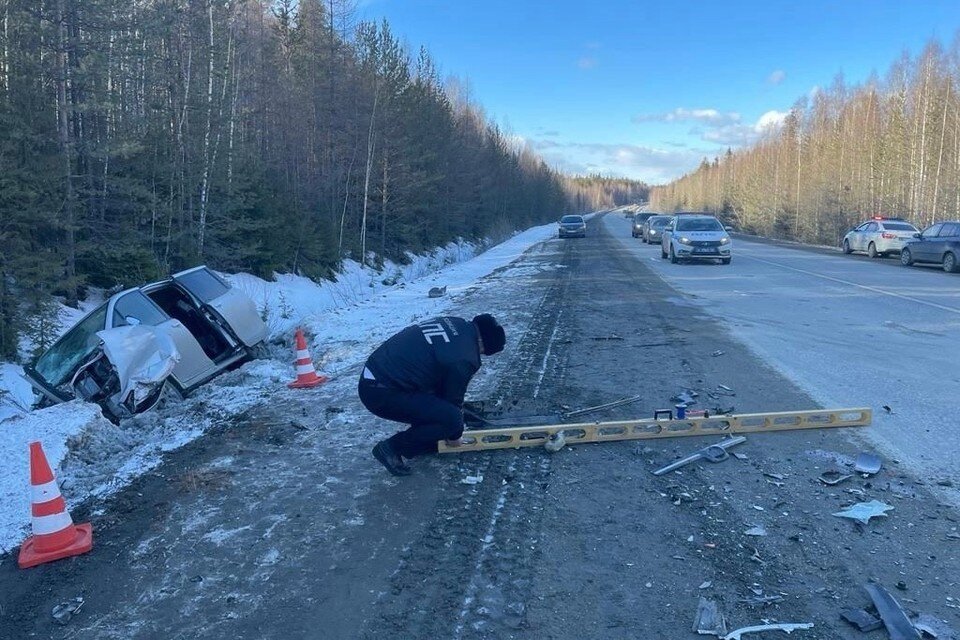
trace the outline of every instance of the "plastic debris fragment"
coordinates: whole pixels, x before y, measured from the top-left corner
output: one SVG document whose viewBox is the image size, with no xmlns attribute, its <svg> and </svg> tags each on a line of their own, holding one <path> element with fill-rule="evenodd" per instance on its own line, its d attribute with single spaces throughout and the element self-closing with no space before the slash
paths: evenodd
<svg viewBox="0 0 960 640">
<path fill-rule="evenodd" d="M 895 509 L 890 505 L 879 501 L 873 500 L 868 502 L 858 503 L 832 515 L 839 517 L 851 519 L 865 525 L 868 524 L 870 519 L 874 517 L 886 516 L 886 512 Z"/>
</svg>

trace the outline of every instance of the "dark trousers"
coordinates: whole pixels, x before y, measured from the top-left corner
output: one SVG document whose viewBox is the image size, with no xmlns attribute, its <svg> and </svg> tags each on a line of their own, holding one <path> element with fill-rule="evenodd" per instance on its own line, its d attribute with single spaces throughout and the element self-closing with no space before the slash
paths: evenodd
<svg viewBox="0 0 960 640">
<path fill-rule="evenodd" d="M 381 418 L 411 425 L 409 428 L 392 436 L 389 440 L 396 452 L 407 459 L 427 453 L 437 453 L 438 440 L 459 438 L 463 432 L 463 418 L 461 409 L 446 400 L 429 394 L 409 392 L 386 387 L 375 382 L 361 379 L 358 386 L 358 394 L 363 405 L 372 413 Z"/>
</svg>

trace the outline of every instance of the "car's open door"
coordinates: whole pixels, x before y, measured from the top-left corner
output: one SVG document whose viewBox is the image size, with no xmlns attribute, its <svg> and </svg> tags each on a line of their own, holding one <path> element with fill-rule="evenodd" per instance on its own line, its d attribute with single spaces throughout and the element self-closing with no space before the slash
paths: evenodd
<svg viewBox="0 0 960 640">
<path fill-rule="evenodd" d="M 174 281 L 196 298 L 210 311 L 246 346 L 251 347 L 263 341 L 267 337 L 268 329 L 258 313 L 254 302 L 242 292 L 230 286 L 205 266 L 201 266 L 172 275 Z"/>
</svg>

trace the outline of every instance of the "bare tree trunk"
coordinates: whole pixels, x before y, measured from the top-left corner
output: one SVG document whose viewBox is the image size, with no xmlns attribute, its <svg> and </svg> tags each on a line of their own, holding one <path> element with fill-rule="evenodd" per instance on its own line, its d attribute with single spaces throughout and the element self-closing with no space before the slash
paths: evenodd
<svg viewBox="0 0 960 640">
<path fill-rule="evenodd" d="M 355 162 L 357 151 L 357 145 L 354 145 L 353 153 L 347 171 L 345 183 L 345 192 L 339 226 L 338 255 L 342 260 L 343 254 L 343 245 L 345 220 L 348 204 L 350 191 L 349 190 L 353 167 Z"/>
<path fill-rule="evenodd" d="M 381 234 L 380 251 L 381 255 L 386 255 L 386 241 L 387 219 L 388 187 L 388 159 L 389 157 L 387 144 L 384 141 L 383 148 L 383 167 L 382 178 L 381 201 Z"/>
<path fill-rule="evenodd" d="M 234 89 L 233 96 L 231 102 L 228 142 L 227 173 L 227 191 L 232 197 L 233 189 L 233 156 L 235 140 L 236 117 L 239 98 L 240 73 L 241 61 L 237 58 L 234 65 L 234 79 L 233 77 Z"/>
<path fill-rule="evenodd" d="M 922 106 L 921 126 L 919 143 L 920 147 L 919 164 L 919 173 L 917 189 L 917 204 L 919 209 L 924 209 L 925 201 L 926 173 L 926 140 L 927 118 L 929 107 L 929 77 L 931 64 L 925 62 L 923 77 L 923 87 L 921 92 Z M 934 213 L 929 211 L 925 217 L 932 223 L 934 219 Z"/>
<path fill-rule="evenodd" d="M 203 166 L 200 195 L 200 205 L 197 252 L 198 256 L 203 256 L 206 227 L 207 213 L 207 204 L 211 159 L 209 154 L 211 130 L 213 91 L 214 47 L 213 0 L 208 0 L 209 35 L 208 68 L 208 82 L 206 106 L 206 121 L 203 142 Z"/>
<path fill-rule="evenodd" d="M 374 99 L 368 132 L 367 147 L 367 154 L 365 174 L 361 229 L 361 262 L 366 265 L 366 231 L 370 177 L 372 170 L 375 143 L 374 136 L 375 123 L 379 93 L 379 85 L 374 92 Z"/>
<path fill-rule="evenodd" d="M 943 113 L 939 151 L 931 211 L 934 216 L 938 215 L 937 210 L 942 163 L 946 129 L 947 115 L 949 108 L 952 85 L 952 82 L 948 77 L 947 82 L 947 94 L 943 106 Z"/>
<path fill-rule="evenodd" d="M 73 158 L 72 121 L 68 98 L 70 79 L 67 48 L 68 38 L 66 0 L 58 0 L 56 7 L 56 18 L 58 26 L 58 43 L 56 56 L 57 66 L 56 86 L 58 119 L 58 138 L 61 155 L 64 183 L 64 224 L 66 235 L 66 259 L 65 270 L 68 304 L 75 304 L 77 296 L 76 275 L 76 206 L 73 179 Z"/>
<path fill-rule="evenodd" d="M 802 141 L 802 135 L 798 126 L 797 139 L 797 164 L 796 187 L 796 199 L 795 222 L 795 239 L 799 238 L 800 216 L 801 179 Z"/>
</svg>

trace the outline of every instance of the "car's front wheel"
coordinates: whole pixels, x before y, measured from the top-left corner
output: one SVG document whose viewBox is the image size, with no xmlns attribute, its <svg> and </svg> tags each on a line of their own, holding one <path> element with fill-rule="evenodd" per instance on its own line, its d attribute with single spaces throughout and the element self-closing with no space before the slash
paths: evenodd
<svg viewBox="0 0 960 640">
<path fill-rule="evenodd" d="M 270 358 L 270 351 L 264 340 L 250 347 L 246 347 L 246 353 L 251 360 L 268 359 Z"/>
<path fill-rule="evenodd" d="M 669 257 L 672 264 L 676 264 L 678 263 L 678 259 L 675 253 L 673 246 L 671 245 L 669 253 Z"/>
<path fill-rule="evenodd" d="M 848 254 L 852 253 L 852 249 L 850 247 L 849 241 L 845 239 L 843 242 L 842 246 L 842 250 L 844 254 Z"/>
<path fill-rule="evenodd" d="M 913 265 L 914 261 L 912 257 L 912 253 L 909 248 L 904 248 L 901 252 L 900 261 L 903 266 L 909 266 Z"/>
<path fill-rule="evenodd" d="M 960 266 L 958 266 L 957 258 L 952 252 L 948 252 L 943 256 L 942 266 L 944 271 L 948 273 L 955 273 L 960 271 Z"/>
<path fill-rule="evenodd" d="M 731 262 L 731 258 L 722 258 L 720 262 L 724 265 L 729 265 Z"/>
<path fill-rule="evenodd" d="M 876 259 L 880 255 L 877 250 L 875 245 L 872 241 L 868 247 L 868 256 L 872 259 Z"/>
<path fill-rule="evenodd" d="M 669 257 L 668 256 L 667 252 L 663 249 L 662 244 L 661 245 L 661 259 L 666 259 Z"/>
</svg>

